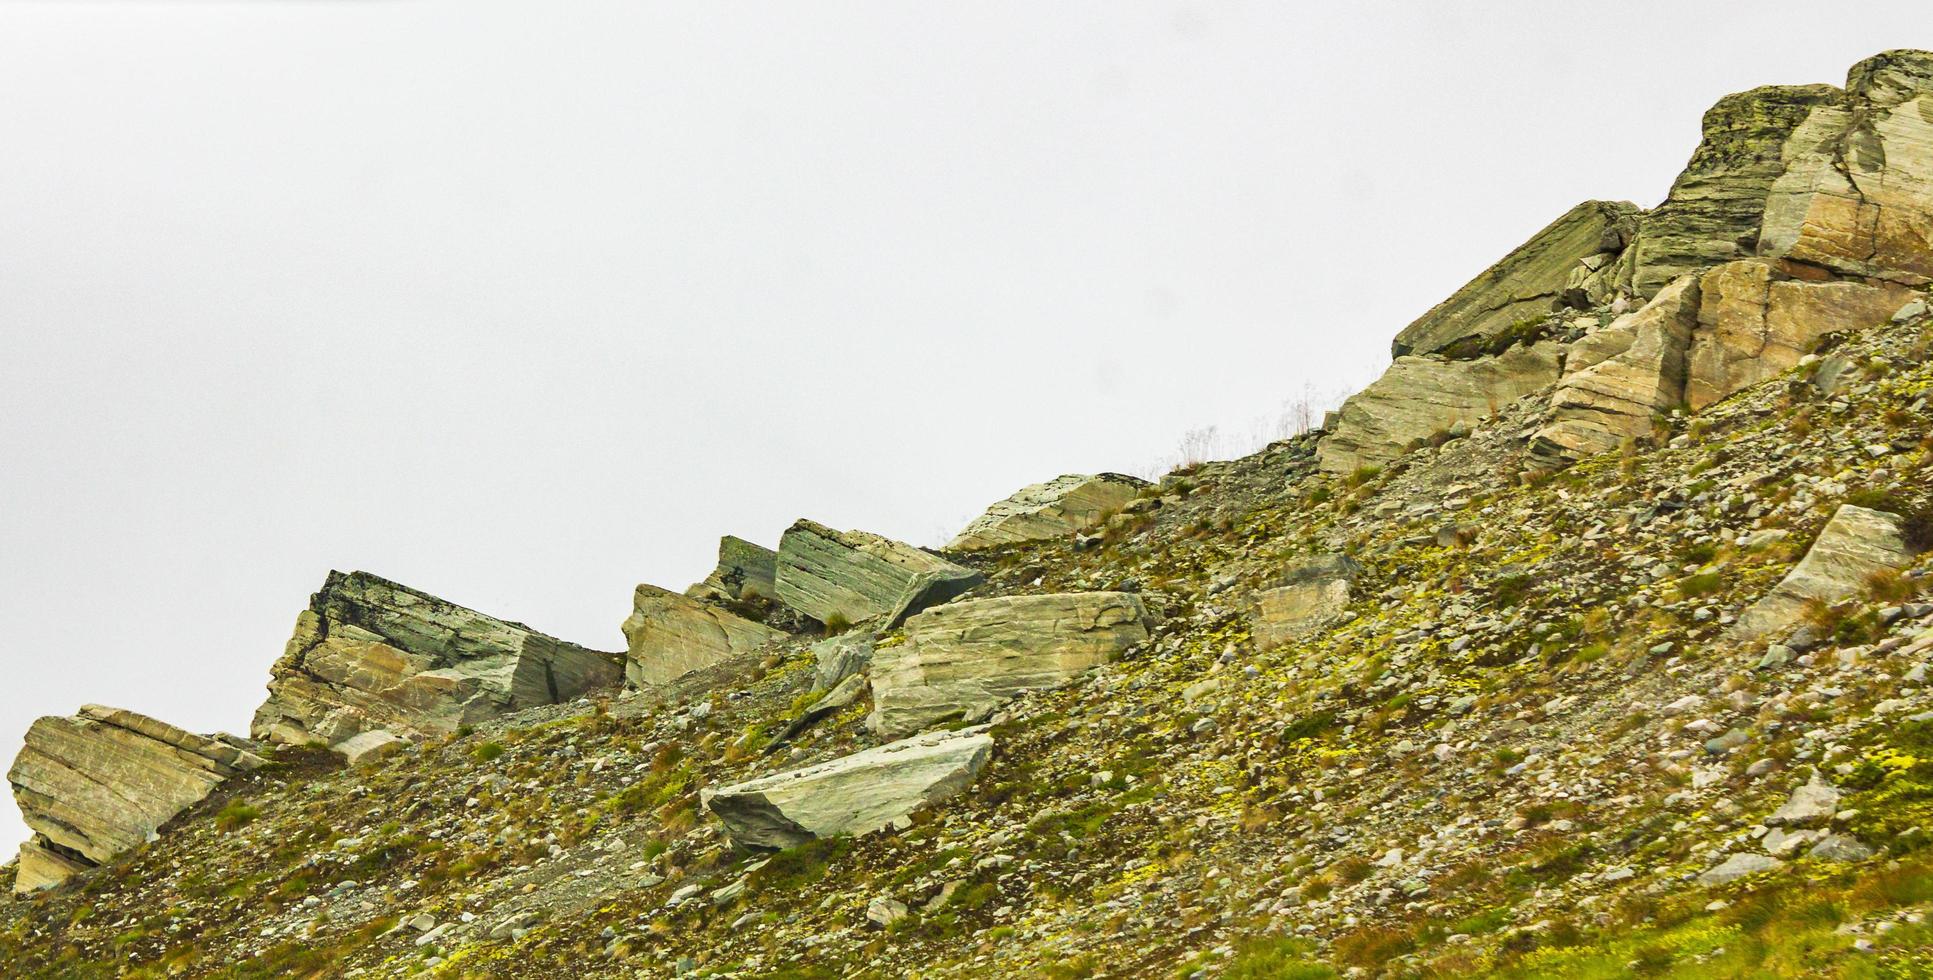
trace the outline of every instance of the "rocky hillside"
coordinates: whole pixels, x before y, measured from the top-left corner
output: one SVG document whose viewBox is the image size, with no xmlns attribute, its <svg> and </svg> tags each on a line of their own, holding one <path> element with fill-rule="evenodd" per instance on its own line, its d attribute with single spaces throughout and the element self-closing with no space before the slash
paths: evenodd
<svg viewBox="0 0 1933 980">
<path fill-rule="evenodd" d="M 1391 369 L 1315 431 L 1243 459 L 1186 467 L 1153 484 L 1111 474 L 1058 477 L 997 503 L 940 552 L 801 519 L 771 548 L 726 536 L 715 572 L 683 592 L 638 585 L 620 653 L 589 650 L 369 575 L 333 573 L 300 613 L 248 737 L 195 735 L 126 711 L 92 706 L 37 722 L 9 776 L 35 836 L 0 875 L 0 972 L 19 977 L 1308 977 L 1927 976 L 1933 969 L 1933 555 L 1933 315 L 1933 52 L 1890 52 L 1853 66 L 1845 86 L 1774 87 L 1723 98 L 1706 116 L 1703 141 L 1659 208 L 1590 201 L 1569 212 L 1397 336 Z"/>
</svg>

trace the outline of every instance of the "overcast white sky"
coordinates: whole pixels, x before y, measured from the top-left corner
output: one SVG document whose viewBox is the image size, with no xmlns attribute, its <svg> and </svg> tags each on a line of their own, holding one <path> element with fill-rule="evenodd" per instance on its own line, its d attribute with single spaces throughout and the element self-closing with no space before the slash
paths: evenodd
<svg viewBox="0 0 1933 980">
<path fill-rule="evenodd" d="M 93 701 L 129 707 L 197 730 L 244 730 L 296 615 L 330 568 L 369 570 L 563 637 L 613 650 L 636 582 L 680 588 L 704 574 L 722 532 L 770 543 L 797 516 L 933 543 L 1015 487 L 1066 472 L 1137 468 L 1166 455 L 1189 427 L 1241 428 L 1305 387 L 1357 386 L 1379 371 L 1394 332 L 1545 223 L 1587 197 L 1658 201 L 1696 143 L 1699 114 L 1721 94 L 1771 82 L 1841 81 L 1849 63 L 1888 47 L 1933 46 L 1923 3 L 1868 3 L 1841 17 L 1812 4 L 1529 3 L 835 3 L 191 2 L 0 2 L 0 753 L 10 759 L 31 719 Z M 0 807 L 0 845 L 26 834 L 9 807 Z"/>
</svg>

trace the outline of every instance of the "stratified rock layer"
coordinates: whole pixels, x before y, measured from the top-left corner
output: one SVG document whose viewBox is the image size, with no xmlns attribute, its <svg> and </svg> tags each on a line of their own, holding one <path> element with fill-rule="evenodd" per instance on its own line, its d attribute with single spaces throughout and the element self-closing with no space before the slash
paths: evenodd
<svg viewBox="0 0 1933 980">
<path fill-rule="evenodd" d="M 1698 321 L 1692 336 L 1685 401 L 1694 412 L 1736 392 L 1794 367 L 1826 333 L 1870 328 L 1887 321 L 1913 294 L 1903 286 L 1881 282 L 1818 282 L 1784 279 L 1768 262 L 1756 260 L 1728 263 L 1707 271 L 1701 279 Z"/>
<path fill-rule="evenodd" d="M 1902 534 L 1903 520 L 1895 514 L 1844 504 L 1834 514 L 1799 564 L 1767 594 L 1742 615 L 1730 634 L 1734 640 L 1750 640 L 1771 636 L 1800 622 L 1810 601 L 1833 603 L 1863 593 L 1873 573 L 1905 567 L 1914 557 Z"/>
<path fill-rule="evenodd" d="M 907 544 L 862 531 L 838 531 L 808 520 L 799 520 L 783 534 L 778 554 L 775 589 L 782 604 L 819 622 L 842 620 L 849 625 L 885 616 L 889 626 L 929 606 L 949 600 L 985 580 L 981 574 Z"/>
<path fill-rule="evenodd" d="M 949 550 L 973 550 L 1031 541 L 1053 539 L 1090 528 L 1135 499 L 1149 485 L 1146 481 L 1113 472 L 1094 475 L 1064 475 L 1048 482 L 1030 485 L 988 508 L 947 545 Z"/>
<path fill-rule="evenodd" d="M 903 643 L 876 649 L 870 668 L 875 706 L 867 724 L 885 737 L 898 737 L 950 718 L 983 719 L 1002 703 L 1022 692 L 1056 686 L 1120 655 L 1126 649 L 1148 638 L 1149 617 L 1138 597 L 1117 591 L 984 598 L 935 607 L 907 621 Z"/>
<path fill-rule="evenodd" d="M 1687 275 L 1663 289 L 1651 303 L 1570 345 L 1566 374 L 1551 397 L 1552 423 L 1538 432 L 1532 448 L 1545 461 L 1573 460 L 1616 448 L 1625 440 L 1648 434 L 1655 416 L 1683 404 L 1691 339 L 1697 320 L 1699 297 L 1698 276 Z"/>
<path fill-rule="evenodd" d="M 741 654 L 755 651 L 787 635 L 782 632 L 735 615 L 727 610 L 643 583 L 636 588 L 633 613 L 621 626 L 629 644 L 624 676 L 634 686 L 658 685 Z"/>
<path fill-rule="evenodd" d="M 333 572 L 299 619 L 282 658 L 273 668 L 268 700 L 258 709 L 251 730 L 256 738 L 294 744 L 335 743 L 379 727 L 400 734 L 441 734 L 515 710 L 573 699 L 594 688 L 617 685 L 622 675 L 621 656 L 587 649 L 456 605 L 369 574 Z"/>
<path fill-rule="evenodd" d="M 9 773 L 17 805 L 36 837 L 22 850 L 17 892 L 56 884 L 78 870 L 107 861 L 152 839 L 161 825 L 205 797 L 230 776 L 263 764 L 263 760 L 243 747 L 221 739 L 194 734 L 137 713 L 90 704 L 73 717 L 43 717 L 33 724 Z"/>
<path fill-rule="evenodd" d="M 702 792 L 702 805 L 719 818 L 732 840 L 743 848 L 777 850 L 827 837 L 864 835 L 961 792 L 980 772 L 991 757 L 994 740 L 980 728 L 954 732 L 936 732 L 901 740 L 816 765 Z"/>
<path fill-rule="evenodd" d="M 1473 341 L 1489 341 L 1526 319 L 1540 319 L 1575 298 L 1589 305 L 1592 291 L 1607 301 L 1615 290 L 1592 283 L 1592 273 L 1609 268 L 1635 229 L 1638 208 L 1630 203 L 1590 201 L 1573 208 L 1400 332 L 1392 344 L 1393 356 L 1436 352 Z"/>
</svg>

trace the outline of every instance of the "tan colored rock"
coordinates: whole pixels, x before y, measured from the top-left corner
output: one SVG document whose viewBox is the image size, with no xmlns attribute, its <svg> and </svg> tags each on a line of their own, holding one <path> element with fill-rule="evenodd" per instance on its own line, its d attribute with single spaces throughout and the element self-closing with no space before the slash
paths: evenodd
<svg viewBox="0 0 1933 980">
<path fill-rule="evenodd" d="M 1879 571 L 1908 567 L 1914 556 L 1903 536 L 1903 520 L 1895 514 L 1844 504 L 1834 514 L 1802 560 L 1770 592 L 1749 608 L 1732 628 L 1728 637 L 1738 643 L 1769 637 L 1795 626 L 1803 619 L 1808 602 L 1815 601 L 1831 604 L 1865 593 L 1870 576 Z"/>
<path fill-rule="evenodd" d="M 572 700 L 596 688 L 615 687 L 622 678 L 622 655 L 590 650 L 456 605 L 369 574 L 333 572 L 299 619 L 281 660 L 273 667 L 268 700 L 258 709 L 251 730 L 256 738 L 294 744 L 335 744 L 367 730 L 386 729 L 399 734 L 442 734 L 523 708 Z"/>
<path fill-rule="evenodd" d="M 1706 272 L 1700 279 L 1698 324 L 1692 335 L 1685 398 L 1691 410 L 1698 411 L 1736 392 L 1789 370 L 1828 332 L 1864 329 L 1886 322 L 1913 294 L 1908 288 L 1893 283 L 1819 282 L 1784 279 L 1767 260 L 1749 260 L 1724 264 Z"/>
<path fill-rule="evenodd" d="M 1472 425 L 1517 400 L 1558 381 L 1562 346 L 1552 341 L 1525 347 L 1513 347 L 1500 356 L 1464 361 L 1414 356 L 1398 357 L 1383 376 L 1344 402 L 1329 433 L 1318 444 L 1319 466 L 1324 473 L 1346 475 L 1364 466 L 1383 465 L 1403 454 L 1415 443 L 1458 425 Z"/>
<path fill-rule="evenodd" d="M 823 624 L 837 619 L 852 624 L 881 618 L 881 628 L 888 628 L 929 606 L 950 600 L 985 580 L 980 573 L 909 545 L 862 531 L 838 531 L 808 520 L 799 520 L 783 534 L 778 554 L 775 589 L 782 604 Z"/>
<path fill-rule="evenodd" d="M 1569 293 L 1591 279 L 1590 274 L 1611 264 L 1635 229 L 1638 209 L 1628 202 L 1589 201 L 1576 206 L 1400 332 L 1392 345 L 1394 357 L 1443 351 L 1461 343 L 1490 341 L 1525 319 L 1543 317 L 1567 302 Z"/>
<path fill-rule="evenodd" d="M 1090 592 L 977 599 L 934 607 L 906 621 L 903 643 L 875 650 L 870 671 L 875 706 L 867 725 L 884 737 L 898 737 L 951 718 L 983 719 L 1005 701 L 1023 692 L 1056 686 L 1116 657 L 1148 636 L 1149 618 L 1138 597 L 1128 593 Z"/>
<path fill-rule="evenodd" d="M 409 740 L 386 730 L 379 729 L 363 732 L 337 743 L 331 747 L 333 751 L 343 756 L 346 762 L 353 767 L 372 765 L 399 753 L 410 744 Z"/>
<path fill-rule="evenodd" d="M 1687 274 L 1663 289 L 1650 303 L 1570 345 L 1565 374 L 1551 397 L 1552 422 L 1537 433 L 1532 442 L 1532 454 L 1547 464 L 1565 462 L 1617 448 L 1625 439 L 1647 435 L 1655 415 L 1684 404 L 1690 341 L 1698 319 L 1699 299 L 1698 276 Z"/>
<path fill-rule="evenodd" d="M 1761 253 L 1828 268 L 1841 274 L 1890 279 L 1915 286 L 1933 278 L 1933 53 L 1893 50 L 1853 66 L 1841 100 L 1815 110 L 1784 150 L 1784 173 L 1772 187 L 1763 221 Z"/>
<path fill-rule="evenodd" d="M 785 637 L 785 633 L 738 616 L 722 608 L 643 583 L 636 588 L 633 613 L 621 626 L 628 642 L 625 678 L 635 687 L 646 687 L 664 684 L 686 674 L 761 648 Z"/>
<path fill-rule="evenodd" d="M 1301 561 L 1283 575 L 1280 586 L 1258 593 L 1253 635 L 1259 646 L 1268 649 L 1313 635 L 1334 623 L 1349 603 L 1354 582 L 1363 569 L 1356 561 L 1343 554 Z"/>
<path fill-rule="evenodd" d="M 777 600 L 775 581 L 777 552 L 729 534 L 720 539 L 717 565 L 707 577 L 687 590 L 687 595 L 696 598 L 714 598 L 738 601 Z"/>
<path fill-rule="evenodd" d="M 991 757 L 994 740 L 980 728 L 954 732 L 935 732 L 898 741 L 802 769 L 779 773 L 739 784 L 701 791 L 701 806 L 719 818 L 733 842 L 746 849 L 777 850 L 832 836 L 856 836 L 871 833 L 961 792 L 979 774 Z"/>
<path fill-rule="evenodd" d="M 1139 478 L 1113 473 L 1091 475 L 1064 475 L 1046 483 L 1030 485 L 988 508 L 947 545 L 948 550 L 974 550 L 1038 540 L 1057 539 L 1094 526 L 1138 497 L 1149 484 Z"/>
<path fill-rule="evenodd" d="M 188 732 L 133 712 L 90 704 L 71 717 L 43 717 L 32 725 L 8 775 L 19 809 L 36 836 L 22 852 L 16 892 L 57 883 L 78 870 L 103 863 L 153 839 L 163 824 L 204 798 L 227 778 L 262 764 L 264 760 L 239 744 Z"/>
</svg>

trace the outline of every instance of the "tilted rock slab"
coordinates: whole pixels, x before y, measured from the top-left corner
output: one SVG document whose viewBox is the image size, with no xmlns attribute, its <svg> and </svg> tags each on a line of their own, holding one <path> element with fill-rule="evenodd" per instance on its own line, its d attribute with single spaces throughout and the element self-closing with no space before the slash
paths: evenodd
<svg viewBox="0 0 1933 980">
<path fill-rule="evenodd" d="M 630 684 L 640 687 L 664 684 L 686 674 L 745 653 L 757 651 L 787 634 L 722 609 L 654 586 L 640 584 L 634 594 L 634 612 L 621 626 L 629 644 L 624 676 Z"/>
<path fill-rule="evenodd" d="M 1552 385 L 1559 379 L 1562 345 L 1551 341 L 1512 348 L 1501 355 L 1464 361 L 1417 356 L 1398 357 L 1382 377 L 1345 401 L 1331 430 L 1318 445 L 1319 468 L 1325 473 L 1344 476 L 1364 466 L 1382 465 L 1402 455 L 1415 443 L 1457 425 L 1477 423 L 1523 397 Z"/>
<path fill-rule="evenodd" d="M 1057 686 L 1096 666 L 1112 661 L 1128 648 L 1147 639 L 1150 619 L 1138 596 L 1125 592 L 1087 592 L 976 599 L 935 607 L 907 620 L 902 643 L 875 649 L 870 672 L 875 706 L 867 725 L 884 737 L 897 737 L 957 716 L 976 722 L 1019 693 Z"/>
<path fill-rule="evenodd" d="M 886 628 L 928 607 L 948 600 L 985 581 L 980 573 L 901 542 L 860 531 L 838 531 L 808 520 L 799 520 L 783 534 L 778 552 L 776 589 L 780 603 L 823 624 L 837 617 L 851 624 L 886 616 Z"/>
<path fill-rule="evenodd" d="M 705 579 L 689 588 L 686 594 L 694 598 L 713 597 L 732 600 L 777 599 L 775 580 L 777 556 L 774 551 L 738 537 L 727 535 L 720 539 L 717 565 Z"/>
<path fill-rule="evenodd" d="M 622 655 L 591 650 L 456 605 L 369 574 L 333 572 L 300 617 L 282 658 L 273 667 L 268 699 L 257 711 L 250 730 L 257 739 L 296 744 L 336 744 L 368 730 L 385 729 L 400 735 L 438 735 L 524 708 L 568 701 L 596 688 L 617 686 L 622 676 Z"/>
<path fill-rule="evenodd" d="M 1490 340 L 1524 319 L 1541 318 L 1572 300 L 1571 291 L 1583 287 L 1587 294 L 1592 272 L 1610 267 L 1636 229 L 1638 207 L 1626 202 L 1589 201 L 1576 206 L 1400 332 L 1392 344 L 1392 356 L 1438 352 L 1462 342 Z M 1605 289 L 1596 297 L 1576 298 L 1608 300 L 1615 290 Z"/>
<path fill-rule="evenodd" d="M 954 732 L 936 732 L 897 741 L 813 766 L 701 792 L 701 804 L 721 820 L 730 839 L 743 848 L 767 850 L 784 849 L 824 837 L 861 835 L 881 829 L 900 819 L 963 791 L 992 757 L 993 741 L 982 727 Z"/>
<path fill-rule="evenodd" d="M 1844 504 L 1834 514 L 1802 560 L 1771 591 L 1743 613 L 1729 634 L 1735 642 L 1768 637 L 1800 622 L 1809 599 L 1831 604 L 1865 592 L 1869 576 L 1881 570 L 1906 568 L 1914 557 L 1902 534 L 1903 520 L 1895 514 Z"/>
<path fill-rule="evenodd" d="M 1285 573 L 1279 586 L 1257 594 L 1253 633 L 1257 643 L 1265 649 L 1310 636 L 1334 623 L 1349 603 L 1353 584 L 1362 571 L 1360 564 L 1348 556 L 1334 555 L 1300 562 Z"/>
<path fill-rule="evenodd" d="M 71 717 L 45 716 L 32 724 L 8 777 L 23 817 L 37 835 L 21 851 L 16 893 L 54 885 L 80 870 L 106 862 L 153 839 L 160 826 L 204 798 L 229 777 L 264 764 L 264 760 L 242 746 L 218 738 L 194 734 L 137 713 L 90 704 Z"/>
<path fill-rule="evenodd" d="M 1031 541 L 1056 539 L 1092 527 L 1136 498 L 1151 484 L 1135 477 L 1114 473 L 1091 475 L 1064 475 L 1048 482 L 1028 486 L 988 508 L 947 545 L 948 550 L 974 550 Z"/>
</svg>

